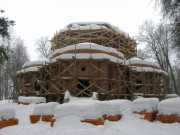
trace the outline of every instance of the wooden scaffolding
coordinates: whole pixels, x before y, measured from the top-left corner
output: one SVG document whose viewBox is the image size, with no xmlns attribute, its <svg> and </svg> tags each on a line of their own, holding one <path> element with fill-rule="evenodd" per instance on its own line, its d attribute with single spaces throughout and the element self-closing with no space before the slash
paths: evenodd
<svg viewBox="0 0 180 135">
<path fill-rule="evenodd" d="M 38 71 L 34 72 L 30 72 L 24 73 L 17 75 L 17 84 L 19 84 L 17 88 L 19 95 L 33 95 L 34 92 L 35 94 L 38 88 L 40 96 L 46 97 L 47 101 L 56 101 L 62 103 L 64 98 L 64 93 L 68 90 L 72 96 L 81 97 L 91 97 L 94 92 L 98 92 L 98 100 L 105 100 L 121 98 L 129 99 L 134 100 L 134 93 L 147 97 L 157 97 L 161 99 L 165 97 L 168 86 L 168 77 L 162 72 L 139 72 L 133 69 L 135 67 L 125 64 L 126 59 L 137 56 L 137 45 L 134 39 L 130 38 L 127 34 L 118 31 L 113 27 L 106 26 L 105 29 L 102 25 L 101 27 L 94 29 L 90 27 L 90 29 L 72 29 L 68 26 L 67 29 L 62 30 L 58 33 L 56 33 L 52 39 L 52 46 L 51 48 L 52 52 L 58 49 L 66 47 L 70 45 L 75 45 L 75 50 L 69 50 L 67 53 L 75 54 L 71 59 L 61 59 L 58 54 L 53 57 L 57 60 L 48 64 L 44 64 Z M 91 55 L 93 53 L 91 46 L 88 50 L 76 50 L 76 44 L 82 43 L 86 43 L 86 42 L 114 48 L 120 52 L 124 53 L 124 58 L 119 58 L 125 62 L 119 61 L 113 62 L 106 58 L 102 59 L 94 59 L 91 57 L 88 59 L 77 59 L 76 54 L 81 53 L 86 53 Z M 94 52 L 95 53 L 105 53 L 103 52 Z M 113 56 L 113 53 L 107 54 Z"/>
<path fill-rule="evenodd" d="M 52 51 L 53 51 L 60 48 L 67 47 L 65 46 L 81 43 L 88 42 L 95 43 L 101 45 L 108 46 L 106 47 L 111 47 L 116 49 L 124 54 L 125 58 L 129 58 L 133 57 L 137 55 L 137 44 L 134 39 L 133 39 L 126 34 L 120 33 L 118 30 L 118 32 L 113 28 L 106 29 L 102 27 L 99 29 L 91 29 L 91 28 L 88 30 L 80 30 L 80 27 L 79 30 L 71 30 L 70 28 L 66 30 L 61 31 L 55 35 L 54 36 L 52 39 Z"/>
<path fill-rule="evenodd" d="M 73 95 L 71 96 L 82 97 L 91 97 L 94 91 L 98 93 L 98 98 L 101 100 L 106 100 L 118 98 L 126 96 L 127 98 L 126 90 L 127 92 L 127 86 L 125 78 L 125 69 L 124 65 L 121 64 L 123 63 L 114 63 L 108 60 L 102 59 L 104 60 L 93 60 L 92 58 L 88 60 L 79 60 L 75 58 L 71 59 L 73 60 L 63 60 L 59 59 L 55 62 L 49 65 L 42 68 L 41 69 L 42 76 L 44 76 L 44 79 L 42 79 L 41 88 L 42 94 L 46 97 L 48 97 L 48 101 L 57 101 L 62 102 L 64 94 L 67 90 Z"/>
<path fill-rule="evenodd" d="M 168 89 L 168 75 L 163 72 L 149 71 L 150 72 L 144 71 L 139 71 L 132 69 L 137 67 L 130 66 L 128 72 L 129 70 L 129 75 L 128 82 L 129 82 L 128 84 L 133 94 L 133 98 L 134 100 L 135 96 L 152 97 L 156 97 L 160 99 L 164 99 L 167 93 L 166 93 Z"/>
<path fill-rule="evenodd" d="M 18 73 L 16 77 L 16 94 L 17 92 L 19 96 L 40 96 L 40 81 L 41 75 L 40 77 L 40 72 L 36 71 L 32 71 L 30 72 Z"/>
</svg>

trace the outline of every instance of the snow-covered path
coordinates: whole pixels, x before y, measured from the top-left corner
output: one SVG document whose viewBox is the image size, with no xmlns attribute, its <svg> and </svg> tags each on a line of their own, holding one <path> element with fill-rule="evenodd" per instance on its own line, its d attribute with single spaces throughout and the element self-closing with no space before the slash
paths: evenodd
<svg viewBox="0 0 180 135">
<path fill-rule="evenodd" d="M 35 104 L 25 105 L 18 105 L 15 103 L 9 103 L 6 101 L 0 101 L 0 107 L 11 107 L 15 108 L 16 112 L 16 116 L 19 120 L 19 125 L 15 126 L 8 127 L 1 129 L 0 130 L 0 135 L 133 135 L 179 135 L 180 133 L 180 123 L 166 124 L 156 121 L 152 122 L 148 122 L 147 120 L 142 119 L 140 115 L 131 113 L 130 110 L 126 110 L 121 120 L 117 122 L 111 122 L 107 120 L 105 121 L 105 125 L 103 126 L 95 126 L 91 124 L 85 123 L 80 122 L 81 118 L 80 117 L 71 115 L 72 116 L 65 116 L 61 118 L 58 119 L 53 128 L 50 127 L 50 123 L 43 122 L 41 121 L 36 124 L 30 124 L 29 117 L 29 115 L 33 113 L 32 112 L 35 106 Z"/>
</svg>

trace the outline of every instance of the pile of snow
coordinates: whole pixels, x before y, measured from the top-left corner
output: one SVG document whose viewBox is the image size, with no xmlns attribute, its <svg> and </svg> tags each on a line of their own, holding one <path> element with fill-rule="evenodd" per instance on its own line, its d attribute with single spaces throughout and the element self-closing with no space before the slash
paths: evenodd
<svg viewBox="0 0 180 135">
<path fill-rule="evenodd" d="M 10 107 L 0 107 L 0 120 L 3 119 L 15 118 L 15 109 Z"/>
<path fill-rule="evenodd" d="M 75 44 L 73 45 L 69 45 L 63 48 L 55 50 L 55 51 L 50 54 L 49 58 L 52 58 L 54 55 L 63 53 L 71 50 L 80 49 L 85 49 L 98 50 L 103 51 L 107 53 L 113 53 L 118 55 L 119 56 L 124 58 L 124 54 L 111 47 L 107 47 L 105 46 L 99 45 L 95 43 L 84 42 L 84 43 Z"/>
<path fill-rule="evenodd" d="M 102 116 L 103 115 L 105 114 L 110 115 L 123 114 L 131 105 L 132 104 L 131 101 L 127 100 L 122 100 L 123 99 L 119 100 L 115 100 L 103 101 L 99 101 L 99 107 L 101 111 Z"/>
<path fill-rule="evenodd" d="M 46 98 L 42 97 L 35 97 L 31 96 L 27 97 L 22 96 L 18 97 L 18 102 L 29 103 L 46 103 Z"/>
<path fill-rule="evenodd" d="M 136 100 L 132 101 L 131 111 L 134 112 L 139 112 L 143 111 L 150 112 L 157 112 L 159 103 L 159 99 L 157 98 L 137 98 L 139 99 L 134 99 Z"/>
<path fill-rule="evenodd" d="M 123 118 L 119 121 L 113 122 L 106 120 L 104 125 L 102 126 L 95 126 L 91 124 L 86 123 L 82 123 L 80 118 L 76 116 L 69 116 L 58 119 L 55 123 L 54 127 L 50 127 L 50 124 L 42 121 L 35 124 L 30 124 L 29 115 L 31 115 L 35 106 L 37 105 L 33 104 L 26 106 L 20 106 L 15 103 L 10 102 L 2 100 L 0 102 L 0 108 L 4 108 L 5 107 L 9 108 L 11 107 L 15 109 L 16 113 L 16 117 L 19 121 L 18 125 L 14 126 L 10 126 L 2 129 L 0 129 L 0 135 L 179 135 L 180 131 L 180 124 L 176 122 L 172 124 L 163 123 L 155 121 L 154 122 L 150 122 L 143 119 L 139 119 L 142 117 L 138 115 L 133 115 L 130 110 L 128 110 L 123 114 Z"/>
<path fill-rule="evenodd" d="M 55 102 L 48 102 L 50 103 L 46 103 L 38 104 L 36 105 L 33 111 L 33 115 L 45 115 L 54 114 L 54 110 L 57 105 L 59 105 L 59 103 Z"/>
<path fill-rule="evenodd" d="M 91 119 L 103 117 L 101 116 L 105 114 L 109 115 L 122 114 L 126 109 L 130 107 L 131 103 L 130 101 L 126 100 L 115 100 L 107 101 L 89 100 L 81 100 L 79 101 L 78 101 L 67 103 L 60 105 L 58 105 L 55 109 L 54 116 L 57 120 L 57 118 L 61 118 L 65 116 L 68 116 L 73 115 L 81 117 L 81 119 L 87 119 L 85 118 Z"/>
<path fill-rule="evenodd" d="M 93 92 L 93 93 L 92 97 L 84 97 L 86 98 L 82 97 L 77 97 L 71 96 L 70 92 L 68 90 L 65 92 L 64 101 L 67 102 L 71 102 L 83 100 L 83 101 L 86 100 L 97 100 L 97 92 Z"/>
<path fill-rule="evenodd" d="M 167 94 L 165 98 L 167 99 L 170 98 L 176 98 L 180 97 L 176 94 Z"/>
<path fill-rule="evenodd" d="M 179 117 L 180 115 L 180 98 L 172 98 L 170 99 L 162 100 L 159 104 L 158 110 L 158 114 L 162 114 L 166 115 L 177 114 Z"/>
<path fill-rule="evenodd" d="M 74 22 L 76 23 L 72 23 L 68 25 L 63 29 L 62 28 L 61 32 L 69 30 L 87 30 L 102 29 L 113 30 L 117 32 L 118 34 L 122 34 L 126 36 L 126 37 L 130 37 L 129 36 L 128 34 L 117 27 L 114 26 L 106 22 Z"/>
</svg>

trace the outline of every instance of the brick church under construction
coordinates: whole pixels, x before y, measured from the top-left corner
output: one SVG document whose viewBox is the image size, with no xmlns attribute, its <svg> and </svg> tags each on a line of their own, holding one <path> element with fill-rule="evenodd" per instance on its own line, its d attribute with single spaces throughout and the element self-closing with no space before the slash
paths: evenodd
<svg viewBox="0 0 180 135">
<path fill-rule="evenodd" d="M 157 97 L 162 100 L 165 97 L 168 86 L 168 76 L 166 72 L 162 71 L 156 63 L 149 62 L 137 57 L 137 42 L 126 33 L 108 23 L 98 22 L 91 22 L 83 23 L 72 23 L 68 25 L 63 29 L 56 33 L 51 40 L 51 53 L 48 59 L 41 61 L 34 61 L 25 63 L 22 67 L 22 70 L 18 71 L 16 76 L 15 93 L 19 96 L 39 96 L 46 97 L 47 101 L 55 101 L 62 102 L 64 97 L 64 93 L 68 90 L 72 96 L 79 97 L 92 97 L 93 92 L 97 92 L 97 98 L 100 100 L 121 99 L 120 98 L 133 100 L 135 96 L 152 97 Z"/>
</svg>

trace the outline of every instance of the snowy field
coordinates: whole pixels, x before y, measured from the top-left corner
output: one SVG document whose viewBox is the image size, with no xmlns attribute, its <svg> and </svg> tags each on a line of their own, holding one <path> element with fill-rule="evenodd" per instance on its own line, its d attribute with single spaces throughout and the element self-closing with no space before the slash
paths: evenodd
<svg viewBox="0 0 180 135">
<path fill-rule="evenodd" d="M 167 124 L 159 122 L 159 121 L 150 122 L 146 120 L 144 120 L 141 116 L 137 114 L 133 114 L 131 111 L 131 105 L 129 105 L 128 109 L 127 109 L 123 111 L 123 115 L 121 120 L 116 122 L 111 122 L 107 120 L 106 120 L 104 125 L 102 126 L 95 126 L 91 124 L 87 123 L 83 123 L 79 121 L 81 121 L 81 117 L 80 117 L 73 115 L 64 116 L 59 118 L 58 119 L 55 123 L 54 127 L 50 127 L 50 123 L 46 122 L 39 121 L 39 122 L 35 124 L 31 124 L 29 119 L 29 115 L 31 115 L 36 105 L 37 104 L 23 105 L 19 105 L 16 103 L 9 102 L 8 100 L 2 100 L 4 101 L 0 101 L 0 108 L 5 107 L 10 107 L 14 108 L 16 113 L 15 117 L 19 119 L 19 124 L 15 126 L 8 127 L 1 129 L 0 130 L 0 135 L 179 135 L 180 133 L 180 123 Z"/>
</svg>

